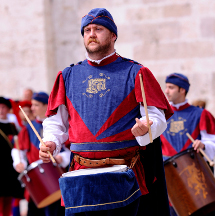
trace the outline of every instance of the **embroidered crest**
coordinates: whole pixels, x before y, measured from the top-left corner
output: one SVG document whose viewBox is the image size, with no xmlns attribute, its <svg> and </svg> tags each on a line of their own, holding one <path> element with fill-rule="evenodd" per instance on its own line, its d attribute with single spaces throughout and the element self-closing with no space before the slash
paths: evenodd
<svg viewBox="0 0 215 216">
<path fill-rule="evenodd" d="M 187 130 L 184 125 L 184 121 L 185 123 L 186 121 L 187 120 L 180 117 L 178 117 L 178 120 L 174 121 L 174 119 L 172 119 L 166 123 L 169 124 L 170 124 L 169 131 L 166 132 L 170 134 L 173 136 L 177 133 L 180 133 L 180 135 L 184 134 Z"/>
<path fill-rule="evenodd" d="M 92 78 L 92 75 L 91 75 L 85 80 L 81 82 L 84 83 L 88 80 L 88 88 L 86 88 L 86 93 L 81 93 L 84 95 L 90 98 L 92 98 L 94 94 L 100 93 L 99 96 L 102 97 L 108 92 L 111 90 L 109 89 L 107 89 L 106 86 L 106 80 L 111 78 L 109 76 L 108 78 L 105 74 L 101 73 L 99 74 L 100 78 Z"/>
</svg>

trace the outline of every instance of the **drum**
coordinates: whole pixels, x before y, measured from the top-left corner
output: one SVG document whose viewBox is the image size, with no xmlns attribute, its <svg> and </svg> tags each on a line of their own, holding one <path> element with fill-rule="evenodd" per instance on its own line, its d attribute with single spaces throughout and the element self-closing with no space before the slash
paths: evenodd
<svg viewBox="0 0 215 216">
<path fill-rule="evenodd" d="M 61 194 L 59 186 L 58 180 L 63 173 L 62 169 L 57 164 L 49 163 L 43 163 L 41 159 L 30 164 L 25 171 L 21 173 L 18 177 L 23 187 L 27 186 L 26 187 L 26 188 L 29 192 L 31 197 L 39 209 L 47 206 L 61 198 Z"/>
<path fill-rule="evenodd" d="M 115 165 L 111 167 L 97 168 L 91 168 L 73 171 L 63 174 L 59 181 L 60 186 L 63 200 L 65 205 L 65 215 L 72 215 L 75 213 L 91 211 L 99 211 L 106 210 L 123 207 L 130 204 L 141 196 L 141 192 L 134 173 L 132 169 L 128 169 L 127 165 Z"/>
<path fill-rule="evenodd" d="M 198 153 L 192 149 L 188 149 L 172 157 L 164 162 L 164 166 L 166 179 L 167 188 L 169 199 L 174 208 L 179 216 L 186 216 L 190 215 L 195 216 L 204 216 L 211 212 L 215 211 L 215 180 L 212 172 L 202 156 Z"/>
</svg>

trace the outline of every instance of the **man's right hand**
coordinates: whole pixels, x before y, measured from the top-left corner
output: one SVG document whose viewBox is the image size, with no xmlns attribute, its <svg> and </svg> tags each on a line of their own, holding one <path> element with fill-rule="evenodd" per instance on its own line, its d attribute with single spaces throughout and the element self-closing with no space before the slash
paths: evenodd
<svg viewBox="0 0 215 216">
<path fill-rule="evenodd" d="M 25 169 L 25 167 L 23 163 L 20 163 L 15 166 L 15 170 L 19 173 L 23 172 Z"/>
<path fill-rule="evenodd" d="M 44 163 L 46 163 L 50 162 L 50 157 L 47 151 L 49 151 L 53 156 L 53 152 L 56 148 L 56 144 L 54 142 L 50 141 L 46 141 L 46 142 L 43 143 L 47 146 L 40 145 L 42 146 L 40 146 L 39 157 L 42 161 L 43 160 Z"/>
</svg>

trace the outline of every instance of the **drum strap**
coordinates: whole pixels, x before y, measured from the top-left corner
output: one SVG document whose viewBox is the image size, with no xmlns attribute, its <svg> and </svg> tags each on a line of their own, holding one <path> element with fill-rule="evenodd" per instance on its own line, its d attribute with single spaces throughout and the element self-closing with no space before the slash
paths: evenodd
<svg viewBox="0 0 215 216">
<path fill-rule="evenodd" d="M 139 151 L 135 152 L 135 155 L 130 156 L 132 157 L 118 158 L 106 158 L 97 160 L 93 160 L 91 159 L 85 158 L 77 154 L 74 154 L 74 156 L 73 160 L 74 160 L 79 164 L 83 166 L 90 167 L 99 167 L 107 165 L 129 165 L 130 168 L 133 168 L 135 164 L 139 157 Z M 72 160 L 71 166 L 73 165 L 73 161 Z"/>
</svg>

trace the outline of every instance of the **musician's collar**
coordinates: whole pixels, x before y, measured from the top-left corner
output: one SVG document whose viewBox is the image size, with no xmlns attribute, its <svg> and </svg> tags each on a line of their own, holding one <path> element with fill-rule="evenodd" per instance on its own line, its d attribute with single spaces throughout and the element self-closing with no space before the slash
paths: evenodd
<svg viewBox="0 0 215 216">
<path fill-rule="evenodd" d="M 38 115 L 35 120 L 39 123 L 42 123 L 45 119 L 44 117 L 44 119 L 39 117 Z"/>
<path fill-rule="evenodd" d="M 86 53 L 85 55 L 88 61 L 89 60 L 91 62 L 99 64 L 104 60 L 112 56 L 116 53 L 116 50 L 114 50 L 114 52 L 107 56 L 106 56 L 103 58 L 99 60 L 94 60 L 90 59 L 87 52 Z"/>
<path fill-rule="evenodd" d="M 185 101 L 177 104 L 172 103 L 174 102 L 169 102 L 171 106 L 172 106 L 177 109 L 178 109 L 182 106 L 188 103 L 188 101 L 186 98 Z"/>
</svg>

